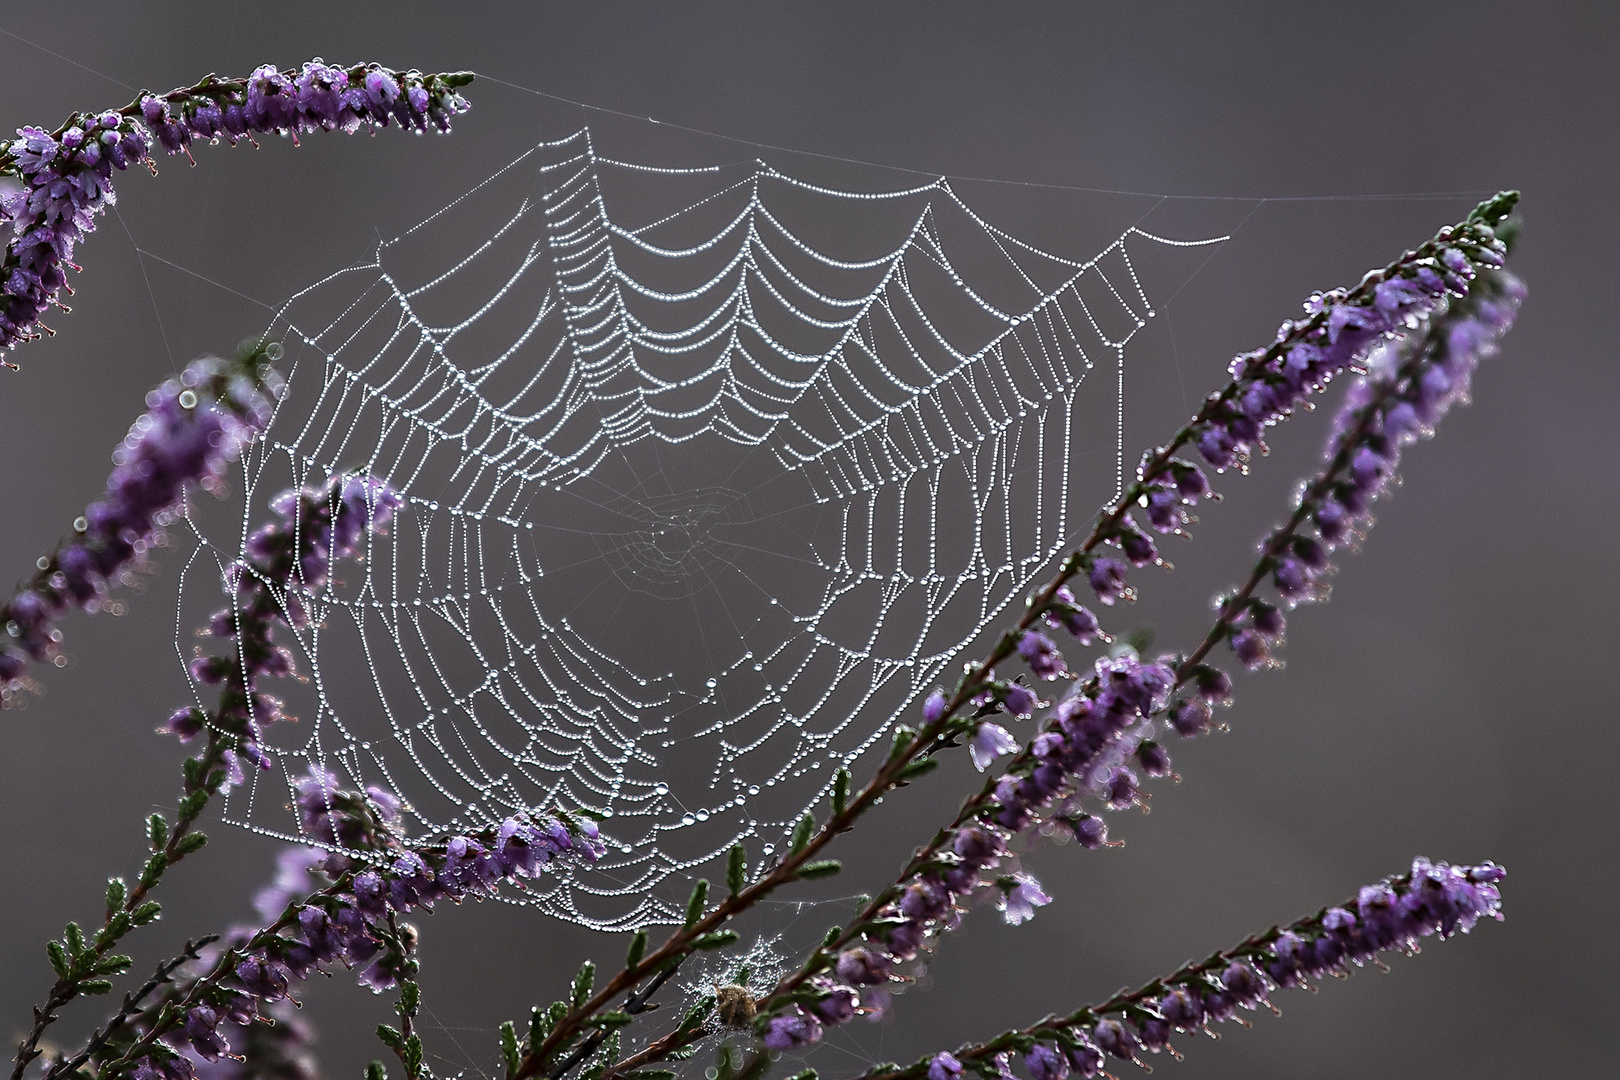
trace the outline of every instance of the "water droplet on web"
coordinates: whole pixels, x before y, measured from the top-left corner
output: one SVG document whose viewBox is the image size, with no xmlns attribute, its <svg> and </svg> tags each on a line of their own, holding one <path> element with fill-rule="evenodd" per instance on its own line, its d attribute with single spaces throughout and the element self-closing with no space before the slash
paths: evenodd
<svg viewBox="0 0 1620 1080">
<path fill-rule="evenodd" d="M 682 816 L 681 821 L 681 825 L 692 825 L 695 821 L 694 814 L 688 813 Z"/>
<path fill-rule="evenodd" d="M 653 789 L 654 793 L 660 796 L 667 795 L 670 789 L 667 783 L 659 782 Z"/>
<path fill-rule="evenodd" d="M 713 688 L 717 686 L 717 680 L 714 678 L 709 678 L 706 683 L 709 688 Z"/>
<path fill-rule="evenodd" d="M 751 785 L 748 790 L 749 795 L 758 795 L 760 792 L 760 788 L 756 785 Z"/>
</svg>

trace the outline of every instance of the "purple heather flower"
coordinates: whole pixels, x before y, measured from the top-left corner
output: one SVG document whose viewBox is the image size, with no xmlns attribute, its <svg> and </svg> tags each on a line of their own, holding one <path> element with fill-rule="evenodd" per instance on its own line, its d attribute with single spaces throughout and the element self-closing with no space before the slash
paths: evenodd
<svg viewBox="0 0 1620 1080">
<path fill-rule="evenodd" d="M 1088 575 L 1089 582 L 1101 603 L 1112 606 L 1119 598 L 1131 599 L 1131 593 L 1126 583 L 1125 576 L 1127 568 L 1123 561 L 1109 557 L 1100 557 L 1093 560 Z"/>
<path fill-rule="evenodd" d="M 1047 612 L 1045 619 L 1051 627 L 1065 629 L 1083 645 L 1090 645 L 1093 640 L 1112 641 L 1110 637 L 1101 631 L 1096 616 L 1086 608 L 1079 606 L 1071 590 L 1066 586 L 1061 586 L 1054 592 L 1054 601 L 1062 607 Z"/>
<path fill-rule="evenodd" d="M 925 722 L 931 725 L 937 723 L 944 718 L 947 699 L 943 692 L 936 690 L 928 696 L 923 707 L 923 713 Z"/>
<path fill-rule="evenodd" d="M 1109 807 L 1116 810 L 1125 809 L 1137 804 L 1142 799 L 1138 778 L 1132 770 L 1123 766 L 1116 766 L 1109 771 L 1103 783 L 1103 795 Z"/>
<path fill-rule="evenodd" d="M 1251 670 L 1271 666 L 1273 662 L 1266 639 L 1254 629 L 1244 629 L 1235 634 L 1231 640 L 1231 645 L 1240 662 Z"/>
<path fill-rule="evenodd" d="M 969 740 L 969 752 L 974 765 L 981 772 L 985 771 L 998 756 L 1016 752 L 1019 747 L 1018 741 L 1000 725 L 984 720 L 975 730 Z"/>
<path fill-rule="evenodd" d="M 1117 1058 L 1134 1061 L 1139 1044 L 1135 1034 L 1128 1025 L 1121 1021 L 1109 1018 L 1099 1021 L 1092 1032 L 1092 1038 L 1098 1048 Z"/>
<path fill-rule="evenodd" d="M 1026 872 L 1014 875 L 1012 885 L 1004 887 L 998 905 L 1006 922 L 1010 925 L 1016 926 L 1034 917 L 1034 908 L 1049 904 L 1052 898 L 1043 892 L 1038 881 Z"/>
<path fill-rule="evenodd" d="M 1068 1063 L 1055 1049 L 1045 1044 L 1038 1043 L 1025 1054 L 1024 1061 L 1025 1068 L 1032 1080 L 1063 1080 L 1069 1073 Z"/>
<path fill-rule="evenodd" d="M 863 946 L 855 946 L 840 953 L 835 964 L 836 975 L 843 982 L 857 987 L 883 984 L 889 981 L 889 962 L 874 950 Z"/>
<path fill-rule="evenodd" d="M 1040 704 L 1034 693 L 1022 684 L 1014 682 L 1006 684 L 1002 699 L 1002 703 L 1011 714 L 1021 717 L 1029 717 Z"/>
<path fill-rule="evenodd" d="M 768 1049 L 778 1052 L 814 1043 L 822 1037 L 821 1025 L 814 1019 L 796 1008 L 792 1011 L 769 1019 L 763 1042 Z"/>
<path fill-rule="evenodd" d="M 0 608 L 0 622 L 10 622 L 16 649 L 38 661 L 54 656 L 61 636 L 54 623 L 69 606 L 92 612 L 99 610 L 114 586 L 135 581 L 134 570 L 140 569 L 191 482 L 219 493 L 226 469 L 267 423 L 281 384 L 279 374 L 250 375 L 244 365 L 205 357 L 146 395 L 147 411 L 138 418 L 116 450 L 104 497 L 87 508 L 76 537 L 50 556 L 33 582 Z M 21 664 L 15 660 L 0 665 L 0 675 L 7 684 L 22 676 Z"/>
<path fill-rule="evenodd" d="M 1170 775 L 1171 771 L 1170 757 L 1165 749 L 1158 743 L 1151 740 L 1145 740 L 1137 747 L 1136 756 L 1145 773 L 1152 777 L 1162 777 Z"/>
<path fill-rule="evenodd" d="M 1065 661 L 1052 639 L 1037 631 L 1030 630 L 1023 633 L 1017 644 L 1017 650 L 1037 677 L 1048 680 L 1052 680 L 1069 674 Z"/>
<path fill-rule="evenodd" d="M 964 1070 L 962 1065 L 950 1052 L 940 1052 L 933 1057 L 929 1064 L 927 1071 L 927 1080 L 960 1080 Z"/>
<path fill-rule="evenodd" d="M 1084 1078 L 1091 1078 L 1103 1073 L 1106 1060 L 1101 1051 L 1088 1039 L 1082 1036 L 1066 1047 L 1065 1054 L 1076 1075 Z"/>
</svg>

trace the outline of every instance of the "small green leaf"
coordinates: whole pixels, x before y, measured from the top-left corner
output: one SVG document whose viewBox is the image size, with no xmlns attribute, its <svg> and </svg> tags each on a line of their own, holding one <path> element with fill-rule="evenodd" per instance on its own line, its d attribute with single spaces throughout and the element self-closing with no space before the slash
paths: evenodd
<svg viewBox="0 0 1620 1080">
<path fill-rule="evenodd" d="M 132 965 L 132 958 L 126 955 L 115 954 L 104 957 L 91 968 L 92 974 L 101 975 L 120 975 L 128 971 Z"/>
<path fill-rule="evenodd" d="M 843 928 L 838 925 L 831 926 L 824 936 L 821 946 L 823 948 L 829 948 L 836 942 L 843 932 Z"/>
<path fill-rule="evenodd" d="M 908 763 L 896 772 L 896 779 L 900 781 L 910 780 L 932 771 L 939 765 L 938 758 L 930 756 L 919 758 Z"/>
<path fill-rule="evenodd" d="M 790 840 L 790 853 L 795 854 L 805 849 L 814 833 L 815 823 L 813 816 L 807 812 L 799 821 L 795 827 Z"/>
<path fill-rule="evenodd" d="M 404 1046 L 404 1038 L 399 1031 L 386 1024 L 379 1024 L 376 1030 L 377 1037 L 386 1045 L 397 1052 L 402 1050 Z"/>
<path fill-rule="evenodd" d="M 71 921 L 66 924 L 65 939 L 68 950 L 69 956 L 76 961 L 85 950 L 85 940 L 81 929 L 76 922 Z"/>
<path fill-rule="evenodd" d="M 183 761 L 183 775 L 187 789 L 193 789 L 199 787 L 203 778 L 203 764 L 198 758 L 189 757 Z"/>
<path fill-rule="evenodd" d="M 594 985 L 595 966 L 592 961 L 587 960 L 582 965 L 574 980 L 572 990 L 572 1004 L 574 1008 L 580 1008 L 589 998 Z"/>
<path fill-rule="evenodd" d="M 115 912 L 122 907 L 127 894 L 127 888 L 122 878 L 115 877 L 109 879 L 106 894 L 106 907 L 109 914 Z"/>
<path fill-rule="evenodd" d="M 556 1025 L 566 1016 L 569 1010 L 565 1002 L 560 1001 L 552 1003 L 549 1009 L 549 1023 L 551 1028 L 555 1029 Z"/>
<path fill-rule="evenodd" d="M 196 852 L 206 845 L 208 841 L 206 834 L 199 832 L 192 832 L 179 840 L 174 849 L 176 859 Z"/>
<path fill-rule="evenodd" d="M 851 779 L 851 775 L 848 769 L 841 767 L 835 775 L 831 796 L 832 813 L 834 817 L 842 816 L 847 808 Z"/>
<path fill-rule="evenodd" d="M 910 744 L 916 733 L 913 729 L 904 725 L 895 728 L 890 755 L 890 760 L 897 759 Z"/>
<path fill-rule="evenodd" d="M 799 869 L 796 875 L 799 879 L 814 880 L 835 875 L 841 871 L 841 863 L 837 860 L 821 860 L 805 864 Z"/>
<path fill-rule="evenodd" d="M 700 878 L 695 884 L 688 903 L 685 919 L 684 926 L 688 928 L 696 924 L 702 916 L 706 905 L 709 883 L 706 879 Z"/>
<path fill-rule="evenodd" d="M 531 1010 L 529 1029 L 529 1047 L 532 1052 L 542 1044 L 549 1033 L 550 1027 L 545 1011 L 538 1006 L 534 1006 Z"/>
<path fill-rule="evenodd" d="M 716 1001 L 714 995 L 706 995 L 691 1007 L 681 1022 L 677 1030 L 682 1033 L 689 1032 L 697 1028 L 704 1022 L 715 1007 Z"/>
<path fill-rule="evenodd" d="M 387 1080 L 387 1075 L 386 1068 L 383 1062 L 379 1060 L 374 1060 L 365 1068 L 365 1080 Z"/>
<path fill-rule="evenodd" d="M 634 1017 L 621 1011 L 611 1011 L 598 1015 L 590 1021 L 590 1025 L 606 1029 L 617 1029 L 628 1025 L 633 1022 Z"/>
<path fill-rule="evenodd" d="M 72 972 L 72 967 L 62 943 L 54 939 L 47 942 L 47 951 L 51 964 L 59 979 L 67 980 Z"/>
<path fill-rule="evenodd" d="M 673 1051 L 666 1055 L 666 1060 L 673 1061 L 683 1061 L 688 1060 L 697 1054 L 698 1044 L 694 1043 Z"/>
<path fill-rule="evenodd" d="M 700 950 L 710 950 L 720 948 L 733 943 L 738 940 L 739 936 L 735 930 L 723 930 L 701 935 L 692 942 L 694 948 Z"/>
<path fill-rule="evenodd" d="M 79 993 L 87 995 L 100 995 L 108 993 L 112 988 L 111 981 L 103 979 L 89 979 L 78 983 L 77 988 Z"/>
<path fill-rule="evenodd" d="M 408 1075 L 415 1078 L 420 1072 L 423 1055 L 423 1046 L 420 1037 L 414 1033 L 406 1040 L 401 1056 Z"/>
<path fill-rule="evenodd" d="M 746 851 L 742 844 L 738 843 L 733 846 L 728 854 L 727 879 L 727 884 L 730 894 L 735 895 L 741 892 L 744 886 L 746 877 Z"/>
<path fill-rule="evenodd" d="M 180 820 L 185 821 L 191 820 L 198 816 L 206 805 L 210 795 L 207 790 L 200 789 L 183 797 L 177 805 L 177 815 Z"/>
<path fill-rule="evenodd" d="M 515 1026 L 511 1020 L 501 1023 L 500 1030 L 500 1041 L 502 1056 L 509 1076 L 517 1072 L 521 1062 Z"/>
<path fill-rule="evenodd" d="M 131 913 L 131 918 L 135 926 L 144 926 L 160 917 L 162 910 L 161 904 L 155 900 L 149 900 L 144 902 Z"/>
<path fill-rule="evenodd" d="M 646 952 L 648 941 L 648 935 L 646 929 L 637 930 L 627 951 L 626 970 L 633 972 L 638 968 Z"/>
<path fill-rule="evenodd" d="M 168 866 L 168 859 L 161 850 L 152 854 L 143 868 L 140 880 L 142 885 L 149 888 L 157 883 Z"/>
<path fill-rule="evenodd" d="M 147 835 L 151 848 L 155 851 L 163 848 L 167 841 L 168 827 L 167 821 L 160 814 L 154 813 L 147 820 Z"/>
<path fill-rule="evenodd" d="M 396 1011 L 402 1016 L 415 1016 L 418 1010 L 420 998 L 420 989 L 418 984 L 412 981 L 402 983 L 400 999 L 396 1004 Z"/>
</svg>

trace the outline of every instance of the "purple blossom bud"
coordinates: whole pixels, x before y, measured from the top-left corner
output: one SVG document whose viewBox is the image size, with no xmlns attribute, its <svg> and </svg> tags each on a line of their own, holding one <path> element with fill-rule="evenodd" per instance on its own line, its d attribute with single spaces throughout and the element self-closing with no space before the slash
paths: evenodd
<svg viewBox="0 0 1620 1080">
<path fill-rule="evenodd" d="M 1137 747 L 1136 756 L 1145 773 L 1152 777 L 1162 777 L 1170 775 L 1171 769 L 1170 757 L 1161 745 L 1151 740 L 1145 740 Z"/>
<path fill-rule="evenodd" d="M 1166 1021 L 1181 1030 L 1192 1031 L 1199 1027 L 1203 1020 L 1204 1011 L 1200 997 L 1184 988 L 1177 988 L 1160 1000 L 1159 1011 Z"/>
<path fill-rule="evenodd" d="M 1016 752 L 1020 744 L 1002 726 L 985 720 L 974 731 L 969 741 L 970 756 L 977 770 L 983 772 L 999 756 Z"/>
<path fill-rule="evenodd" d="M 1131 599 L 1131 594 L 1125 580 L 1126 566 L 1122 561 L 1109 557 L 1100 557 L 1093 560 L 1088 576 L 1089 582 L 1099 601 L 1106 605 L 1112 606 L 1119 598 Z"/>
<path fill-rule="evenodd" d="M 1136 804 L 1141 798 L 1138 778 L 1132 770 L 1123 766 L 1116 766 L 1109 771 L 1103 786 L 1103 795 L 1110 808 L 1118 810 L 1126 809 Z"/>
<path fill-rule="evenodd" d="M 1240 662 L 1251 670 L 1267 667 L 1273 663 L 1267 642 L 1264 637 L 1253 629 L 1244 629 L 1235 634 L 1231 640 L 1231 645 Z"/>
<path fill-rule="evenodd" d="M 1017 650 L 1030 666 L 1033 673 L 1039 678 L 1052 680 L 1069 674 L 1065 661 L 1052 639 L 1037 631 L 1030 630 L 1023 633 L 1018 642 Z"/>
<path fill-rule="evenodd" d="M 950 1052 L 940 1052 L 933 1057 L 929 1064 L 927 1071 L 927 1080 L 959 1080 L 963 1074 L 963 1066 Z M 1037 1078 L 1037 1080 L 1045 1080 L 1045 1078 Z"/>
<path fill-rule="evenodd" d="M 1025 1054 L 1024 1061 L 1025 1068 L 1032 1080 L 1063 1080 L 1069 1073 L 1068 1062 L 1050 1046 L 1038 1043 Z M 930 1071 L 930 1080 L 934 1079 Z"/>
<path fill-rule="evenodd" d="M 1135 1060 L 1138 1044 L 1136 1036 L 1127 1025 L 1120 1021 L 1112 1019 L 1104 1019 L 1098 1022 L 1092 1034 L 1092 1038 L 1098 1048 L 1115 1057 L 1125 1060 Z"/>
<path fill-rule="evenodd" d="M 820 1024 L 813 1018 L 795 1008 L 792 1012 L 773 1017 L 769 1020 L 763 1042 L 768 1049 L 779 1052 L 817 1042 L 823 1036 Z"/>
<path fill-rule="evenodd" d="M 1002 703 L 1011 714 L 1021 717 L 1029 717 L 1040 704 L 1034 693 L 1019 683 L 1007 683 L 1002 696 Z"/>
<path fill-rule="evenodd" d="M 1089 1040 L 1081 1036 L 1076 1043 L 1065 1047 L 1065 1054 L 1075 1073 L 1082 1078 L 1089 1078 L 1097 1076 L 1102 1073 L 1106 1062 L 1103 1053 Z"/>
<path fill-rule="evenodd" d="M 1046 620 L 1050 626 L 1063 628 L 1085 645 L 1095 640 L 1107 641 L 1112 640 L 1101 631 L 1095 615 L 1087 609 L 1078 605 L 1073 594 L 1065 585 L 1055 590 L 1054 601 L 1065 606 L 1062 611 L 1051 611 L 1047 613 Z"/>
<path fill-rule="evenodd" d="M 850 985 L 860 987 L 886 983 L 889 979 L 889 963 L 874 951 L 862 946 L 855 946 L 839 954 L 835 964 L 835 971 L 840 980 Z"/>
<path fill-rule="evenodd" d="M 1012 884 L 1003 888 L 1002 895 L 998 906 L 1002 912 L 1004 920 L 1010 925 L 1016 926 L 1034 917 L 1034 908 L 1049 904 L 1052 898 L 1043 892 L 1038 881 L 1026 872 L 1014 875 Z"/>
<path fill-rule="evenodd" d="M 925 722 L 931 725 L 935 724 L 944 718 L 947 699 L 943 692 L 936 690 L 928 696 L 924 704 L 923 713 Z"/>
</svg>

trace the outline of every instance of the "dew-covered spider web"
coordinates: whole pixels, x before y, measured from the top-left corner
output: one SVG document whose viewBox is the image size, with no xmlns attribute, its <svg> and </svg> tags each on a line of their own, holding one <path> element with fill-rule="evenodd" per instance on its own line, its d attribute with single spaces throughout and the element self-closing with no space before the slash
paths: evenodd
<svg viewBox="0 0 1620 1080">
<path fill-rule="evenodd" d="M 290 388 L 273 424 L 244 460 L 245 503 L 225 518 L 192 513 L 200 544 L 183 588 L 181 653 L 202 613 L 220 603 L 215 571 L 234 559 L 278 492 L 346 472 L 382 476 L 406 501 L 386 535 L 306 601 L 318 618 L 295 636 L 305 682 L 279 687 L 300 722 L 271 729 L 277 766 L 231 796 L 226 817 L 265 832 L 296 838 L 285 784 L 315 764 L 351 783 L 391 787 L 410 807 L 410 834 L 424 840 L 491 825 L 520 809 L 594 807 L 610 852 L 595 867 L 556 867 L 519 898 L 569 921 L 615 929 L 680 918 L 658 885 L 671 875 L 691 875 L 742 840 L 754 875 L 845 764 L 861 779 L 923 696 L 982 648 L 1121 482 L 1125 352 L 1155 310 L 1146 261 L 1178 266 L 1178 282 L 1216 240 L 1175 241 L 1127 226 L 1090 253 L 1055 254 L 996 227 L 943 181 L 847 190 L 790 175 L 760 160 L 706 167 L 634 164 L 600 152 L 589 128 L 536 146 L 429 219 L 291 298 L 269 329 L 285 346 Z"/>
</svg>

